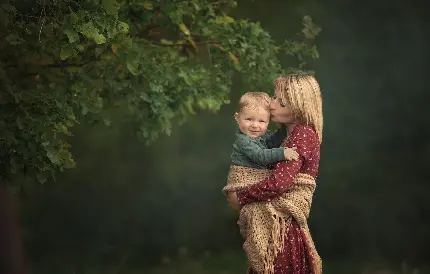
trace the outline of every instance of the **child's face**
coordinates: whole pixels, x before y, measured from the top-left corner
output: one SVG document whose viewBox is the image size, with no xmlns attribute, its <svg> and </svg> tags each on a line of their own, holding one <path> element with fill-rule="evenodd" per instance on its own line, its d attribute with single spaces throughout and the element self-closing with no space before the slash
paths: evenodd
<svg viewBox="0 0 430 274">
<path fill-rule="evenodd" d="M 235 118 L 242 133 L 254 138 L 264 135 L 267 130 L 268 125 L 270 117 L 270 113 L 263 108 L 264 107 L 246 107 L 241 110 L 240 113 L 235 113 Z"/>
</svg>

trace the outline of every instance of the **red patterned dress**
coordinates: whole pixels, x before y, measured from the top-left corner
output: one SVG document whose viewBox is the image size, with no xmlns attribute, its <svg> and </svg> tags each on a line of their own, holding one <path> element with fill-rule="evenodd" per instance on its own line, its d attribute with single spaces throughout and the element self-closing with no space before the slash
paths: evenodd
<svg viewBox="0 0 430 274">
<path fill-rule="evenodd" d="M 283 161 L 275 164 L 271 176 L 247 189 L 241 190 L 237 192 L 238 201 L 242 205 L 255 202 L 263 201 L 267 201 L 285 192 L 292 186 L 295 175 L 299 173 L 304 173 L 316 178 L 318 172 L 320 156 L 320 144 L 318 136 L 312 127 L 303 125 L 296 125 L 282 145 L 285 147 L 295 147 L 300 156 L 299 161 Z M 275 274 L 313 274 L 314 272 L 310 264 L 311 257 L 309 254 L 304 234 L 295 220 L 293 220 L 286 236 L 284 248 L 278 255 L 275 261 Z M 249 274 L 256 274 L 252 269 Z"/>
</svg>

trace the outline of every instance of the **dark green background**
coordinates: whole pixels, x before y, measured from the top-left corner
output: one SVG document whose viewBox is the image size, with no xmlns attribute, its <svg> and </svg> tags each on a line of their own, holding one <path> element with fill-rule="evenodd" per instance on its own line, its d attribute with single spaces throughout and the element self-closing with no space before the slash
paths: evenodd
<svg viewBox="0 0 430 274">
<path fill-rule="evenodd" d="M 283 1 L 266 0 L 262 1 L 240 1 L 235 15 L 257 21 L 279 42 L 299 32 L 302 15 L 310 14 L 323 29 L 317 40 L 320 59 L 311 64 L 322 87 L 324 115 L 324 135 L 320 173 L 310 219 L 311 231 L 325 266 L 324 273 L 379 273 L 377 269 L 391 269 L 392 273 L 430 273 L 423 268 L 429 260 L 430 234 L 430 185 L 427 171 L 430 161 L 430 109 L 428 65 L 429 22 L 426 18 L 425 2 L 398 0 L 348 1 Z M 243 90 L 238 85 L 231 95 L 232 104 L 224 107 L 219 114 L 200 113 L 184 125 L 175 127 L 172 137 L 164 137 L 148 148 L 138 142 L 124 128 L 80 127 L 72 141 L 78 168 L 59 175 L 57 183 L 24 189 L 22 207 L 22 225 L 29 260 L 35 273 L 243 273 L 245 264 L 234 212 L 228 208 L 220 190 L 225 183 L 235 128 L 233 114 L 237 98 Z"/>
</svg>

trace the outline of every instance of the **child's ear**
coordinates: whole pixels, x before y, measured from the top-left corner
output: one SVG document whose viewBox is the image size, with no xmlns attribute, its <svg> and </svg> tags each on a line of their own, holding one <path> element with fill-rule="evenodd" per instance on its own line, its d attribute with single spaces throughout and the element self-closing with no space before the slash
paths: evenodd
<svg viewBox="0 0 430 274">
<path fill-rule="evenodd" d="M 237 111 L 234 115 L 235 120 L 238 122 L 239 113 L 238 115 Z"/>
</svg>

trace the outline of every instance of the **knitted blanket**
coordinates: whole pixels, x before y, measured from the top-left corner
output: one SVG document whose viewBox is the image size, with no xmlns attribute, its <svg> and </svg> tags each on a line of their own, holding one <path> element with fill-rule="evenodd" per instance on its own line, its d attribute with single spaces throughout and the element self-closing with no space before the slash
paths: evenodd
<svg viewBox="0 0 430 274">
<path fill-rule="evenodd" d="M 296 175 L 293 186 L 285 193 L 279 197 L 266 202 L 261 202 L 244 205 L 240 211 L 238 223 L 240 232 L 244 239 L 243 247 L 247 255 L 250 266 L 252 269 L 261 274 L 270 274 L 274 273 L 274 261 L 279 251 L 283 250 L 284 241 L 292 218 L 294 218 L 305 235 L 308 251 L 311 257 L 310 263 L 312 264 L 313 274 L 322 274 L 322 262 L 316 250 L 308 228 L 307 221 L 309 216 L 313 193 L 316 187 L 315 180 L 312 176 L 300 173 Z M 268 177 L 271 171 L 266 169 L 257 169 L 232 165 L 230 168 L 227 181 L 227 185 L 222 189 L 224 193 L 235 191 L 248 187 Z"/>
</svg>

